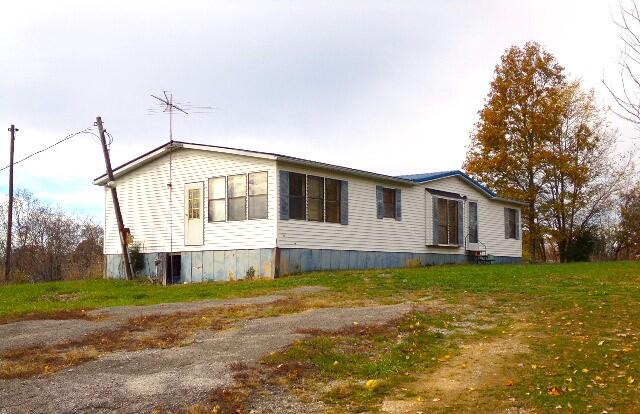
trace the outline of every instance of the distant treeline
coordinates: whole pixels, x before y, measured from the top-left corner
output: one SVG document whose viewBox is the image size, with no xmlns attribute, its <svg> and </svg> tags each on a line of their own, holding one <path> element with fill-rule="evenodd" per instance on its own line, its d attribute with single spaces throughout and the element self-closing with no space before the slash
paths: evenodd
<svg viewBox="0 0 640 414">
<path fill-rule="evenodd" d="M 102 277 L 103 228 L 89 219 L 76 216 L 40 201 L 31 193 L 25 190 L 18 190 L 14 200 L 12 238 L 12 269 L 10 281 L 23 282 L 53 281 L 58 280 Z M 7 211 L 8 203 L 6 199 L 0 201 L 0 256 L 3 260 L 0 264 L 0 281 L 4 281 L 4 266 L 6 251 Z"/>
</svg>

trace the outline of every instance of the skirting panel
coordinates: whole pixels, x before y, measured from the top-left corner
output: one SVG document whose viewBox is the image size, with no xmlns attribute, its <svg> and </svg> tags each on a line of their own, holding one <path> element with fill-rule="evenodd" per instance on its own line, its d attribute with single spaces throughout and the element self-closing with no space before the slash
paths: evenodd
<svg viewBox="0 0 640 414">
<path fill-rule="evenodd" d="M 180 274 L 173 277 L 173 283 L 185 283 L 207 281 L 224 281 L 244 279 L 250 276 L 259 277 L 273 278 L 275 270 L 274 261 L 274 249 L 249 249 L 245 250 L 211 251 L 200 251 L 173 253 L 180 256 Z M 157 277 L 162 281 L 165 275 L 166 253 L 143 253 L 143 264 L 142 269 L 136 272 L 136 276 L 146 277 L 148 276 Z M 126 279 L 122 255 L 105 255 L 105 278 Z"/>
<path fill-rule="evenodd" d="M 427 253 L 385 252 L 345 250 L 315 249 L 290 249 L 279 249 L 278 270 L 277 276 L 289 275 L 313 271 L 360 269 L 419 267 L 429 265 L 458 264 L 469 263 L 468 255 Z M 494 256 L 495 263 L 502 264 L 520 263 L 521 257 Z"/>
<path fill-rule="evenodd" d="M 334 270 L 419 267 L 429 265 L 460 264 L 470 263 L 467 255 L 427 253 L 387 252 L 319 249 L 286 249 L 263 249 L 185 252 L 177 253 L 180 257 L 180 274 L 173 277 L 173 283 L 189 283 L 193 282 L 241 280 L 251 276 L 270 278 L 307 272 Z M 143 253 L 143 268 L 137 272 L 137 276 L 156 276 L 162 281 L 165 275 L 166 253 Z M 124 267 L 121 255 L 105 255 L 105 278 L 125 279 Z M 496 264 L 513 264 L 522 262 L 520 257 L 494 256 Z"/>
</svg>

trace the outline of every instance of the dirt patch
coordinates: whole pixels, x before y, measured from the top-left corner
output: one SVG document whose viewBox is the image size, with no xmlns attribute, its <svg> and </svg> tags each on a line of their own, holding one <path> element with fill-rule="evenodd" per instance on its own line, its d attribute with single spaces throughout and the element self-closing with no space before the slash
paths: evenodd
<svg viewBox="0 0 640 414">
<path fill-rule="evenodd" d="M 513 385 L 512 372 L 508 371 L 515 365 L 515 359 L 518 354 L 529 352 L 523 332 L 525 325 L 517 325 L 504 335 L 493 340 L 468 343 L 461 346 L 461 353 L 449 359 L 445 357 L 440 361 L 444 364 L 435 371 L 427 375 L 422 376 L 405 388 L 409 395 L 418 395 L 414 399 L 392 398 L 385 400 L 381 408 L 382 412 L 398 414 L 403 413 L 414 413 L 418 411 L 431 412 L 438 409 L 451 408 L 462 411 L 478 407 L 490 408 L 479 401 L 480 395 L 488 389 L 496 387 L 508 387 Z M 465 323 L 460 325 L 468 327 Z"/>
<path fill-rule="evenodd" d="M 98 319 L 94 316 L 91 316 L 87 310 L 83 309 L 79 310 L 64 310 L 36 313 L 30 313 L 12 316 L 6 316 L 0 317 L 0 325 L 22 321 L 39 320 L 44 320 L 48 319 L 53 320 L 86 319 Z"/>
</svg>

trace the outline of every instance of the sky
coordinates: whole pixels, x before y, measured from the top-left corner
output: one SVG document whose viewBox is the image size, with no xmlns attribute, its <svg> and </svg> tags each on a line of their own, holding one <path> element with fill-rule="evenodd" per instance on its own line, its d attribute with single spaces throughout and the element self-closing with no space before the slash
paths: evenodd
<svg viewBox="0 0 640 414">
<path fill-rule="evenodd" d="M 585 88 L 594 88 L 602 106 L 614 105 L 601 80 L 615 79 L 621 44 L 612 18 L 618 9 L 618 0 L 352 1 L 173 1 L 162 1 L 41 1 L 2 2 L 0 9 L 3 18 L 0 31 L 0 119 L 0 168 L 8 164 L 9 124 L 17 125 L 16 160 L 75 132 L 92 126 L 98 114 L 113 137 L 110 153 L 115 166 L 169 140 L 169 120 L 165 114 L 147 115 L 157 102 L 149 95 L 171 90 L 176 101 L 215 108 L 207 113 L 175 116 L 173 139 L 273 152 L 393 175 L 456 169 L 461 167 L 471 131 L 485 100 L 496 64 L 507 48 L 532 40 L 540 42 L 563 65 L 570 76 L 581 79 Z M 15 166 L 15 187 L 27 189 L 45 202 L 103 221 L 103 190 L 90 182 L 105 171 L 98 139 L 86 133 Z M 622 146 L 636 142 L 637 131 L 613 115 L 609 119 L 619 131 Z M 0 193 L 7 193 L 8 171 L 0 171 Z"/>
</svg>

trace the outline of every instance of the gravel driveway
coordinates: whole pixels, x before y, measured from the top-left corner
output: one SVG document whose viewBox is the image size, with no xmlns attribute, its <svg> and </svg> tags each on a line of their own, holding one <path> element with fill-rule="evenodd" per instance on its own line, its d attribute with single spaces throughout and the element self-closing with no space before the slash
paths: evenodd
<svg viewBox="0 0 640 414">
<path fill-rule="evenodd" d="M 230 329 L 218 332 L 200 331 L 193 343 L 187 346 L 164 349 L 149 349 L 133 352 L 118 352 L 105 355 L 98 359 L 55 374 L 27 379 L 0 380 L 0 413 L 70 413 L 85 412 L 100 413 L 115 412 L 132 413 L 149 412 L 155 407 L 174 409 L 204 401 L 213 389 L 233 384 L 231 364 L 241 362 L 250 365 L 258 363 L 261 358 L 270 352 L 284 348 L 304 336 L 296 332 L 301 329 L 337 329 L 353 323 L 383 323 L 401 316 L 410 310 L 410 304 L 350 308 L 333 308 L 315 309 L 293 314 L 245 321 Z M 96 311 L 111 317 L 103 320 L 25 321 L 0 326 L 0 349 L 65 340 L 102 329 L 111 329 L 123 323 L 127 318 L 144 314 L 170 313 L 236 304 L 267 303 L 286 297 L 281 294 L 222 301 L 211 301 L 138 307 L 115 308 Z M 312 289 L 293 291 L 301 295 Z"/>
</svg>

